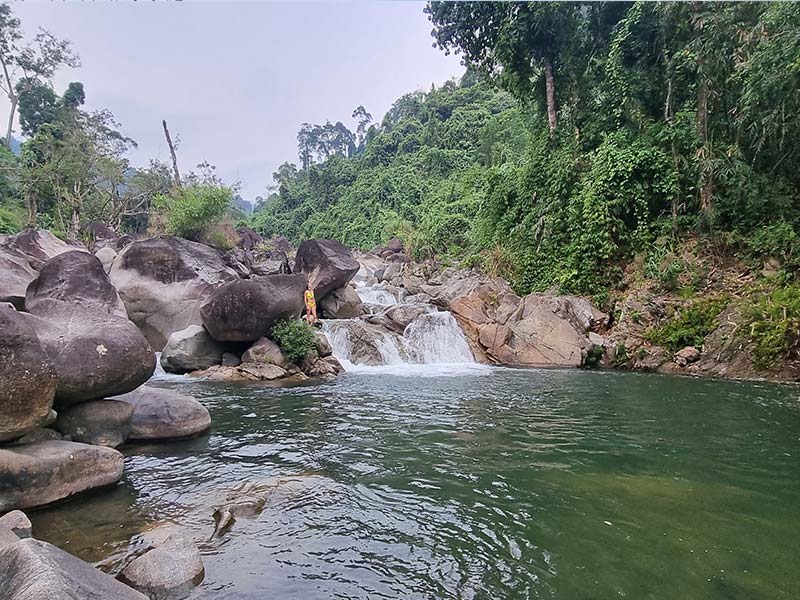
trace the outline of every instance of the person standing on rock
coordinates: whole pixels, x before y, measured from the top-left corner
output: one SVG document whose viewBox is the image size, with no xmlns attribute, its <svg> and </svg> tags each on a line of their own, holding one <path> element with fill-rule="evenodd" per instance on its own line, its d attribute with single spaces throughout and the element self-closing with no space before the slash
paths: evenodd
<svg viewBox="0 0 800 600">
<path fill-rule="evenodd" d="M 304 293 L 304 298 L 306 310 L 306 320 L 309 325 L 314 325 L 318 319 L 317 317 L 316 302 L 311 280 L 309 279 L 306 291 Z"/>
</svg>

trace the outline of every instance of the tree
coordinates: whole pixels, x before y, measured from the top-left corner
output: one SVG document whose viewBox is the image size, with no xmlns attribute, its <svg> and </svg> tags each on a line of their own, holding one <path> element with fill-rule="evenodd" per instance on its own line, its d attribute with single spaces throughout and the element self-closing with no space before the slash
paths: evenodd
<svg viewBox="0 0 800 600">
<path fill-rule="evenodd" d="M 14 118 L 21 95 L 43 84 L 50 82 L 55 72 L 63 66 L 76 67 L 80 64 L 78 56 L 73 53 L 69 41 L 56 39 L 52 34 L 44 30 L 40 30 L 31 42 L 21 47 L 18 45 L 23 36 L 19 19 L 13 16 L 9 5 L 3 3 L 0 7 L 0 65 L 2 69 L 2 78 L 0 78 L 0 87 L 9 99 L 10 109 L 5 139 L 6 147 L 10 148 Z"/>
<path fill-rule="evenodd" d="M 94 218 L 116 212 L 115 207 L 120 202 L 119 189 L 128 165 L 124 155 L 136 142 L 117 132 L 118 125 L 109 111 L 86 113 L 77 110 L 64 112 L 60 121 L 43 125 L 29 142 L 25 144 L 22 175 L 29 211 L 29 221 L 35 219 L 38 198 L 43 195 L 52 197 L 57 218 L 62 228 L 71 239 L 77 239 L 83 214 L 87 212 Z"/>
<path fill-rule="evenodd" d="M 580 34 L 580 18 L 578 2 L 484 3 L 430 2 L 425 9 L 434 25 L 433 34 L 438 45 L 448 53 L 452 50 L 463 55 L 466 66 L 480 68 L 486 75 L 503 78 L 507 86 L 522 99 L 527 99 L 542 77 L 544 81 L 546 108 L 550 132 L 557 129 L 558 117 L 556 79 L 558 70 L 568 70 L 571 53 Z"/>
<path fill-rule="evenodd" d="M 352 118 L 357 120 L 357 128 L 356 132 L 358 141 L 359 148 L 363 148 L 364 143 L 367 130 L 370 124 L 374 120 L 371 114 L 367 112 L 363 105 L 359 105 L 352 113 Z"/>
</svg>

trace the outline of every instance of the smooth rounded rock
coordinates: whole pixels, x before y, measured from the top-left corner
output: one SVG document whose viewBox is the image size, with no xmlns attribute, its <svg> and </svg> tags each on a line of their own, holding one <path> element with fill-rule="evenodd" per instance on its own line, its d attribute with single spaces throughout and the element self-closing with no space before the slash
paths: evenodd
<svg viewBox="0 0 800 600">
<path fill-rule="evenodd" d="M 27 320 L 36 332 L 48 361 L 56 371 L 55 407 L 60 408 L 79 402 L 127 392 L 139 386 L 151 377 L 155 368 L 155 355 L 143 335 L 127 317 L 125 308 L 98 259 L 91 254 L 80 252 L 67 252 L 52 259 L 43 266 L 37 278 L 28 287 L 26 296 Z"/>
<path fill-rule="evenodd" d="M 353 287 L 346 285 L 333 291 L 324 297 L 320 302 L 320 306 L 323 318 L 338 319 L 347 319 L 359 317 L 364 312 L 361 299 Z"/>
<path fill-rule="evenodd" d="M 148 600 L 146 596 L 117 580 L 51 544 L 36 539 L 25 539 L 0 549 L 0 589 L 3 600 Z"/>
<path fill-rule="evenodd" d="M 134 409 L 129 439 L 136 440 L 170 439 L 194 436 L 209 429 L 211 422 L 208 410 L 194 398 L 171 390 L 146 386 L 142 386 L 136 390 L 113 398 L 133 405 Z"/>
<path fill-rule="evenodd" d="M 219 253 L 211 247 L 172 236 L 158 236 L 149 239 L 134 241 L 120 251 L 111 268 L 110 277 L 127 309 L 129 317 L 142 331 L 154 349 L 161 350 L 172 333 L 193 325 L 201 325 L 200 307 L 213 290 L 227 282 L 240 279 L 238 273 L 226 265 Z"/>
<path fill-rule="evenodd" d="M 45 505 L 87 490 L 112 484 L 119 480 L 123 471 L 123 455 L 114 449 L 67 441 L 46 441 L 0 449 L 0 512 Z"/>
<path fill-rule="evenodd" d="M 314 289 L 317 302 L 321 301 L 330 292 L 347 284 L 356 274 L 360 268 L 360 264 L 354 258 L 350 249 L 337 241 L 328 239 L 316 239 L 305 241 L 299 246 L 296 255 L 294 272 L 305 273 L 309 278 Z"/>
<path fill-rule="evenodd" d="M 152 600 L 179 600 L 187 597 L 191 592 L 204 578 L 204 568 L 200 554 L 193 542 L 177 533 L 168 537 L 165 541 L 134 560 L 122 570 L 119 576 L 119 580 L 147 595 Z"/>
<path fill-rule="evenodd" d="M 46 423 L 51 412 L 56 386 L 55 372 L 49 363 L 36 332 L 23 314 L 18 312 L 9 304 L 0 304 L 0 442 L 14 439 Z"/>
<path fill-rule="evenodd" d="M 70 436 L 73 441 L 115 448 L 124 443 L 130 433 L 133 414 L 133 406 L 125 402 L 112 400 L 94 400 L 66 408 L 60 412 L 54 426 L 62 434 Z"/>
<path fill-rule="evenodd" d="M 291 363 L 286 357 L 276 342 L 265 337 L 260 339 L 247 350 L 242 356 L 241 363 L 266 363 L 276 365 L 284 369 L 290 369 Z"/>
<path fill-rule="evenodd" d="M 206 330 L 200 325 L 190 325 L 189 327 L 171 334 L 161 354 L 160 362 L 163 369 L 167 372 L 181 374 L 204 369 L 221 364 L 224 352 L 224 348 L 210 336 Z"/>
<path fill-rule="evenodd" d="M 305 275 L 274 274 L 266 276 L 232 282 L 224 285 L 215 291 L 201 309 L 203 324 L 213 338 L 219 341 L 232 342 L 252 342 L 269 335 L 273 324 L 281 318 L 298 318 L 304 307 L 303 293 L 307 287 L 307 279 Z"/>
</svg>

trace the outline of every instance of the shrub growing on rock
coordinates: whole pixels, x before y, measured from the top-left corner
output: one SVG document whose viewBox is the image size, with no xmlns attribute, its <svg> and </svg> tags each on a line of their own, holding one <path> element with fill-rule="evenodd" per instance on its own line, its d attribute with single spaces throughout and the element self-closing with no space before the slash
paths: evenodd
<svg viewBox="0 0 800 600">
<path fill-rule="evenodd" d="M 197 241 L 199 237 L 207 228 L 220 220 L 229 206 L 232 196 L 231 189 L 223 186 L 207 184 L 198 184 L 183 189 L 172 195 L 161 195 L 156 197 L 156 204 L 160 212 L 164 215 L 166 232 L 170 234 Z"/>
<path fill-rule="evenodd" d="M 298 362 L 307 357 L 314 347 L 314 330 L 305 321 L 294 319 L 284 319 L 279 321 L 273 326 L 271 337 L 280 347 L 285 356 L 292 362 Z"/>
<path fill-rule="evenodd" d="M 694 302 L 690 306 L 676 314 L 674 318 L 647 333 L 647 338 L 654 343 L 675 351 L 687 346 L 702 347 L 705 339 L 717 326 L 717 317 L 728 303 L 728 298 L 705 298 Z"/>
</svg>

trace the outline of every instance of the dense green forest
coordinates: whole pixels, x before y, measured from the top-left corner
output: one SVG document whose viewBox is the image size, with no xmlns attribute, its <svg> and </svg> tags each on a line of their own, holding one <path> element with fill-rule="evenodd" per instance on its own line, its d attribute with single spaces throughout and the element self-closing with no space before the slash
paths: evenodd
<svg viewBox="0 0 800 600">
<path fill-rule="evenodd" d="M 335 127 L 305 125 L 298 137 L 301 167 L 286 163 L 274 175 L 276 188 L 254 217 L 254 225 L 264 233 L 293 237 L 331 236 L 366 249 L 396 234 L 408 241 L 416 257 L 436 256 L 474 263 L 509 277 L 520 292 L 552 288 L 603 296 L 635 253 L 654 252 L 686 236 L 699 236 L 708 244 L 755 257 L 774 256 L 791 279 L 799 263 L 800 155 L 800 5 L 793 3 L 466 3 L 430 2 L 426 9 L 439 48 L 460 53 L 468 69 L 461 81 L 400 97 L 379 124 L 361 123 L 359 135 L 343 141 L 330 133 Z"/>
</svg>

